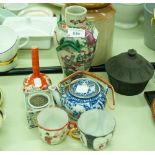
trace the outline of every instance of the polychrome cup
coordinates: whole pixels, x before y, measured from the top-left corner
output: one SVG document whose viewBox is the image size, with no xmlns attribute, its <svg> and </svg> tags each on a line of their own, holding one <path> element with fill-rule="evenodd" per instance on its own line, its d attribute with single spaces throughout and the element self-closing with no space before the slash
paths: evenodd
<svg viewBox="0 0 155 155">
<path fill-rule="evenodd" d="M 81 115 L 77 122 L 77 128 L 72 128 L 69 133 L 70 136 L 76 139 L 78 139 L 79 138 L 83 144 L 87 147 L 91 149 L 98 150 L 103 150 L 111 139 L 112 138 L 115 127 L 115 120 L 113 116 L 109 112 L 105 110 L 93 109 L 94 110 L 90 110 L 83 113 Z"/>
<path fill-rule="evenodd" d="M 65 138 L 70 128 L 71 124 L 76 128 L 76 124 L 73 122 L 69 121 L 69 118 L 66 112 L 63 110 L 59 108 L 55 107 L 49 107 L 47 108 L 46 108 L 39 113 L 37 118 L 38 124 L 38 129 L 40 133 L 41 139 L 48 144 L 58 144 L 62 142 Z"/>
</svg>

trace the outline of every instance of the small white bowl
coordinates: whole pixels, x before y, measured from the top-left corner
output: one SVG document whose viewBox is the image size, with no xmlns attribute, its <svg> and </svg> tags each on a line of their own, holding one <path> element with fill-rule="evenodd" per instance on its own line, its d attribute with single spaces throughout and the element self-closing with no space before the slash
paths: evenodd
<svg viewBox="0 0 155 155">
<path fill-rule="evenodd" d="M 16 14 L 17 14 L 22 10 L 28 7 L 30 5 L 27 3 L 4 3 L 4 8 L 5 8 L 15 13 Z"/>
<path fill-rule="evenodd" d="M 144 7 L 143 9 L 143 3 L 114 3 L 113 5 L 116 10 L 115 23 L 116 26 L 120 28 L 127 29 L 135 27 L 138 25 L 138 20 L 140 16 L 143 11 Z"/>
</svg>

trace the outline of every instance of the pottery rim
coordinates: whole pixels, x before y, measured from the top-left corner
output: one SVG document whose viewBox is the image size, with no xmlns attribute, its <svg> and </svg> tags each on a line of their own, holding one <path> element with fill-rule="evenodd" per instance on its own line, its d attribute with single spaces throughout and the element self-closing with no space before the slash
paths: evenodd
<svg viewBox="0 0 155 155">
<path fill-rule="evenodd" d="M 14 40 L 13 44 L 9 45 L 11 46 L 1 52 L 0 55 L 5 53 L 12 49 L 14 47 L 18 40 L 18 36 L 15 31 L 11 28 L 7 26 L 3 25 L 0 25 L 6 28 L 7 29 L 11 30 L 13 34 L 14 32 L 14 36 L 17 38 L 15 39 Z"/>
<path fill-rule="evenodd" d="M 49 95 L 48 95 L 44 93 L 38 92 L 39 93 L 30 94 L 32 95 L 28 96 L 28 104 L 33 108 L 38 109 L 46 107 L 50 102 L 50 98 Z M 45 104 L 41 106 L 37 106 L 39 107 L 33 105 L 30 103 L 30 99 L 35 96 L 36 96 L 39 95 L 46 97 L 48 100 L 49 101 Z"/>
<path fill-rule="evenodd" d="M 65 9 L 65 13 L 68 15 L 74 15 L 79 16 L 83 15 L 87 13 L 87 9 L 84 7 L 76 5 L 72 6 L 70 6 Z"/>
<path fill-rule="evenodd" d="M 81 115 L 77 122 L 78 129 L 84 133 L 85 134 L 95 137 L 104 137 L 110 134 L 111 132 L 112 134 L 115 129 L 116 123 L 116 122 L 115 118 L 109 113 L 110 115 L 109 116 L 111 117 L 111 121 L 113 121 L 113 127 L 110 128 L 112 129 L 108 129 L 110 130 L 106 132 L 101 134 L 100 132 L 99 136 L 96 132 L 94 133 L 92 133 L 88 132 L 88 126 L 85 126 L 85 130 L 84 128 L 83 130 L 81 126 L 83 125 L 80 125 L 82 121 L 83 123 L 85 118 L 86 121 L 88 117 L 87 118 L 83 116 L 85 115 L 88 116 L 90 116 L 94 117 L 93 112 L 97 111 L 101 113 L 102 111 L 102 113 L 106 111 L 104 111 L 100 109 L 101 110 L 97 109 L 91 109 L 93 110 L 89 110 L 82 114 Z M 103 120 L 103 118 L 100 118 L 100 120 Z M 101 123 L 98 122 L 99 126 Z M 107 110 L 106 113 L 108 114 Z M 89 114 L 92 113 L 92 115 Z"/>
<path fill-rule="evenodd" d="M 150 3 L 146 3 L 145 5 L 144 3 L 144 8 L 148 13 L 149 11 L 149 14 L 153 15 L 153 12 L 146 6 Z"/>
<path fill-rule="evenodd" d="M 39 113 L 37 117 L 38 125 L 38 127 L 47 131 L 56 131 L 61 130 L 67 125 L 69 121 L 68 114 L 63 110 L 59 108 L 55 107 L 49 108 L 50 107 L 46 108 Z M 56 116 L 60 116 L 56 118 L 55 118 L 55 122 L 58 122 L 57 118 L 58 119 L 59 117 L 59 122 L 58 124 L 51 127 L 52 126 L 48 127 L 50 126 L 47 127 L 47 118 L 49 122 L 50 119 L 49 119 L 52 115 L 56 117 Z M 55 114 L 52 114 L 52 110 L 53 112 Z M 52 121 L 51 119 L 50 123 Z M 51 112 L 49 113 L 46 112 Z M 54 120 L 54 117 L 52 117 L 53 118 Z M 48 118 L 47 116 L 48 114 Z M 61 120 L 60 118 L 61 116 Z"/>
<path fill-rule="evenodd" d="M 115 3 L 118 4 L 122 5 L 133 6 L 142 5 L 144 3 Z"/>
<path fill-rule="evenodd" d="M 95 95 L 93 95 L 93 97 L 97 95 L 97 93 L 98 95 L 101 90 L 99 84 L 93 80 L 85 78 L 78 78 L 80 79 L 76 79 L 71 82 L 69 86 L 69 92 L 73 95 L 75 95 L 74 96 L 79 98 L 79 96 L 74 93 L 75 94 L 72 94 L 71 90 L 70 92 L 70 86 L 75 83 L 81 80 L 85 80 L 92 81 L 98 88 L 98 92 L 95 93 Z M 86 96 L 87 97 L 80 97 L 83 98 L 90 98 Z"/>
</svg>

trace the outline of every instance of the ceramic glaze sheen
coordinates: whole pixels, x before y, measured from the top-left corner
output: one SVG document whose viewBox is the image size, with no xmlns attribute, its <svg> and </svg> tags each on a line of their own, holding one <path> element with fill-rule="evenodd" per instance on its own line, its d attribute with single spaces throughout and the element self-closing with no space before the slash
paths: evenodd
<svg viewBox="0 0 155 155">
<path fill-rule="evenodd" d="M 113 36 L 114 27 L 115 17 L 115 10 L 112 5 L 113 4 L 105 3 L 66 3 L 65 6 L 62 11 L 64 15 L 64 11 L 65 7 L 73 5 L 79 5 L 85 7 L 87 10 L 87 15 L 86 13 L 87 20 L 93 23 L 98 31 L 99 32 L 97 40 L 96 47 L 95 55 L 92 62 L 92 66 L 95 66 L 104 64 L 112 55 Z"/>
<path fill-rule="evenodd" d="M 61 20 L 58 23 L 58 27 L 56 31 L 56 38 L 58 43 L 57 52 L 59 60 L 63 70 L 64 75 L 67 76 L 73 73 L 78 70 L 89 70 L 91 64 L 94 57 L 96 46 L 97 37 L 98 33 L 96 29 L 92 23 L 86 21 L 86 14 L 87 10 L 83 7 L 79 6 L 70 6 L 65 9 L 65 21 Z"/>
<path fill-rule="evenodd" d="M 32 66 L 33 74 L 31 74 L 26 78 L 25 79 L 23 84 L 24 84 L 23 92 L 24 90 L 24 92 L 28 92 L 42 90 L 47 90 L 49 85 L 51 85 L 51 81 L 49 77 L 46 75 L 42 73 L 40 73 L 39 64 L 39 53 L 38 48 L 33 48 L 32 51 Z"/>
<path fill-rule="evenodd" d="M 92 109 L 94 110 L 90 110 L 82 114 L 77 122 L 79 131 L 80 129 L 81 140 L 84 144 L 86 146 L 91 149 L 98 150 L 102 150 L 106 147 L 107 143 L 111 140 L 115 126 L 115 120 L 113 116 L 107 111 L 104 110 L 104 111 L 96 109 Z"/>
<path fill-rule="evenodd" d="M 38 127 L 40 134 L 41 138 L 45 143 L 50 144 L 58 144 L 62 142 L 65 138 L 67 135 L 69 129 L 68 127 L 70 123 L 68 117 L 67 113 L 63 110 L 56 107 L 51 107 L 53 108 L 47 108 L 41 111 L 38 116 L 37 119 L 38 123 Z"/>
<path fill-rule="evenodd" d="M 106 99 L 106 95 L 109 87 L 112 91 L 113 104 L 108 106 L 112 109 L 114 109 L 115 101 L 114 89 L 113 88 L 111 84 L 110 84 L 105 80 L 101 78 L 96 76 L 95 74 L 85 71 L 78 71 L 63 79 L 59 84 L 59 94 L 56 89 L 52 91 L 55 101 L 58 101 L 57 105 L 60 105 L 65 108 L 65 109 L 71 117 L 75 120 L 77 120 L 83 112 L 87 111 L 91 109 L 102 109 L 105 107 Z M 86 77 L 86 75 L 88 76 L 90 77 Z"/>
<path fill-rule="evenodd" d="M 62 103 L 70 114 L 71 114 L 73 118 L 77 120 L 81 114 L 82 113 L 85 111 L 96 108 L 99 109 L 103 109 L 105 105 L 106 99 L 105 95 L 106 95 L 108 88 L 107 86 L 105 89 L 98 83 L 95 83 L 95 82 L 88 79 L 80 78 L 82 79 L 79 79 L 70 84 L 69 89 L 69 91 L 66 91 L 66 94 L 64 94 L 62 99 L 61 100 Z M 61 87 L 61 92 L 64 92 L 64 87 Z"/>
</svg>

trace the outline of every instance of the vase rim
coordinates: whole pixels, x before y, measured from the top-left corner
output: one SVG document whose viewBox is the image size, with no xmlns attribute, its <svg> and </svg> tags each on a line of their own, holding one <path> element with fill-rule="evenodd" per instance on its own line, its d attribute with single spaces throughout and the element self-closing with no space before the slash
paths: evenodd
<svg viewBox="0 0 155 155">
<path fill-rule="evenodd" d="M 65 14 L 77 15 L 75 16 L 79 15 L 81 15 L 79 16 L 83 15 L 87 13 L 87 9 L 84 7 L 76 5 L 72 5 L 74 6 L 68 6 L 65 10 Z M 82 9 L 79 11 L 77 11 L 77 9 Z M 80 11 L 81 11 L 81 12 L 80 13 Z"/>
</svg>

